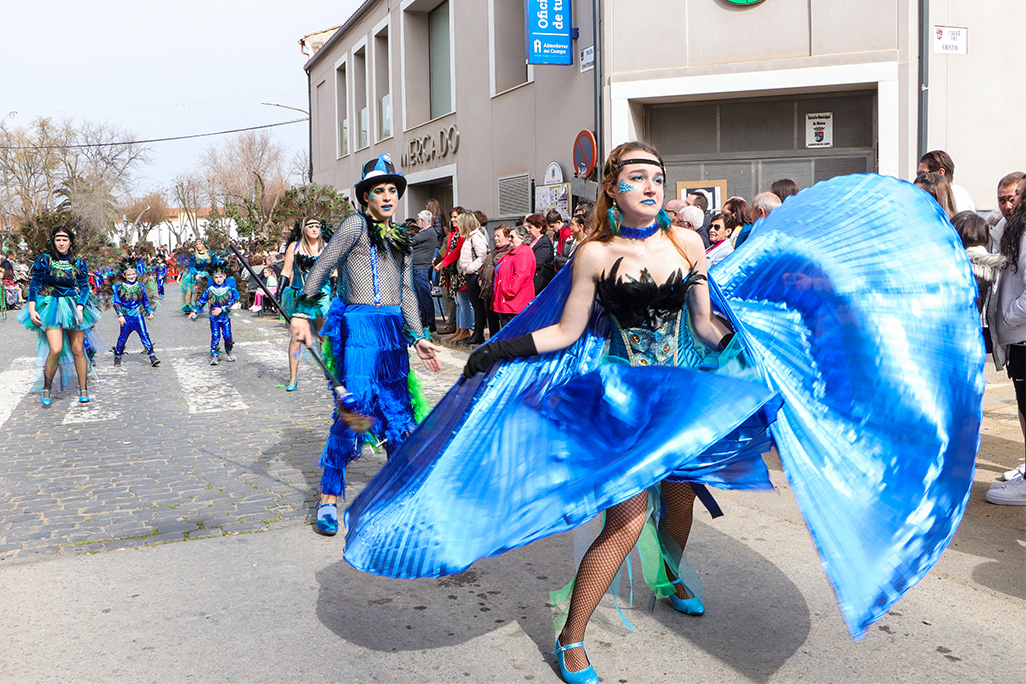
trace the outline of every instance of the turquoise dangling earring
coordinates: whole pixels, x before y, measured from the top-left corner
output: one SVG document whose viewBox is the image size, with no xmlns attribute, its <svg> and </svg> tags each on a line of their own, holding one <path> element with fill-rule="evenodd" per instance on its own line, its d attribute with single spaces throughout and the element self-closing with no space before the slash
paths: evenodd
<svg viewBox="0 0 1026 684">
<path fill-rule="evenodd" d="M 658 214 L 656 220 L 658 224 L 663 231 L 668 231 L 671 225 L 671 220 L 666 210 L 661 208 Z"/>
<path fill-rule="evenodd" d="M 622 217 L 618 208 L 615 204 L 607 210 L 607 213 L 610 233 L 614 235 L 619 235 L 620 233 Z"/>
</svg>

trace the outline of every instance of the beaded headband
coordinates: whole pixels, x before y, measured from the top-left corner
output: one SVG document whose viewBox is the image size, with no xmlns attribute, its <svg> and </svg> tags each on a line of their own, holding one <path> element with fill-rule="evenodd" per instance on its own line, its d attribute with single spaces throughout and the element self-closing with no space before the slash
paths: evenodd
<svg viewBox="0 0 1026 684">
<path fill-rule="evenodd" d="M 665 167 L 661 159 L 656 160 L 643 158 L 632 158 L 628 159 L 622 159 L 615 164 L 614 169 L 620 169 L 627 165 L 634 164 L 646 164 L 658 166 L 665 176 Z"/>
</svg>

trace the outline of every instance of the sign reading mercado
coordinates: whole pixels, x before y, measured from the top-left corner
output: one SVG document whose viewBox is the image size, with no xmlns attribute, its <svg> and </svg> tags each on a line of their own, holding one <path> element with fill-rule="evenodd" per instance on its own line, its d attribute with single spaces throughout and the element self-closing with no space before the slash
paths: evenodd
<svg viewBox="0 0 1026 684">
<path fill-rule="evenodd" d="M 525 16 L 527 63 L 537 65 L 573 65 L 571 29 L 572 19 L 571 0 L 525 0 Z"/>
</svg>

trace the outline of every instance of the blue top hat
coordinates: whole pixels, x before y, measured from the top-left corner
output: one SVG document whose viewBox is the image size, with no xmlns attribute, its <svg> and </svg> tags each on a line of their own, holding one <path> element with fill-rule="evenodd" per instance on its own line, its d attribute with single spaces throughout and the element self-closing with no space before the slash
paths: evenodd
<svg viewBox="0 0 1026 684">
<path fill-rule="evenodd" d="M 362 179 L 355 187 L 357 198 L 361 204 L 365 204 L 363 195 L 375 186 L 387 182 L 395 183 L 400 199 L 404 194 L 407 186 L 407 182 L 404 176 L 396 171 L 390 155 L 382 154 L 377 157 L 366 162 L 363 167 Z"/>
</svg>

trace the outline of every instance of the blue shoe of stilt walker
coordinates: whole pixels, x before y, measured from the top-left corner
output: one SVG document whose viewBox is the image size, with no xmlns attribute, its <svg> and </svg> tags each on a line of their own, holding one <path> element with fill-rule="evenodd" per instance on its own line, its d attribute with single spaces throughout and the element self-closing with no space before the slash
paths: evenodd
<svg viewBox="0 0 1026 684">
<path fill-rule="evenodd" d="M 339 526 L 337 516 L 337 505 L 334 503 L 322 503 L 318 505 L 317 514 L 317 519 L 315 523 L 315 527 L 316 531 L 325 536 L 333 536 L 338 533 Z"/>
</svg>

